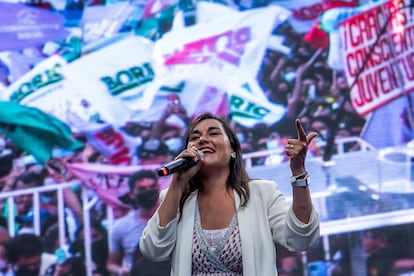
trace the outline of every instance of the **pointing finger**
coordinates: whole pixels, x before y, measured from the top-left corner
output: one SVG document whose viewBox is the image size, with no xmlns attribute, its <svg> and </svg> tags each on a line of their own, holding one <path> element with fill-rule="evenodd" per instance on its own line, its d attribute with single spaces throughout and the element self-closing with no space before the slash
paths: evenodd
<svg viewBox="0 0 414 276">
<path fill-rule="evenodd" d="M 303 141 L 307 142 L 307 139 L 306 134 L 304 130 L 300 120 L 296 118 L 295 123 L 297 131 L 298 139 L 299 141 Z"/>
</svg>

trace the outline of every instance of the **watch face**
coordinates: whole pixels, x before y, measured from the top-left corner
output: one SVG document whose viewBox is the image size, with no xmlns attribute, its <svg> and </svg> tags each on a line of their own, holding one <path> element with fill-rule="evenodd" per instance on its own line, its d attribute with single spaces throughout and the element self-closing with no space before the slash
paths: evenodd
<svg viewBox="0 0 414 276">
<path fill-rule="evenodd" d="M 301 179 L 297 179 L 291 182 L 292 186 L 295 187 L 307 187 L 309 184 L 309 178 L 311 177 L 307 176 L 305 178 Z"/>
</svg>

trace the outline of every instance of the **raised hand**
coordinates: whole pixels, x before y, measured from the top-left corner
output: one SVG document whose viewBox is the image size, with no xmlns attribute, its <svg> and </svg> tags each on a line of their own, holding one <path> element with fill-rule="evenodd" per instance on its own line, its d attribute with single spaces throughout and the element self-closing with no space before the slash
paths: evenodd
<svg viewBox="0 0 414 276">
<path fill-rule="evenodd" d="M 288 143 L 286 144 L 285 151 L 290 160 L 290 167 L 293 175 L 299 175 L 305 171 L 305 162 L 307 151 L 308 146 L 311 141 L 317 136 L 317 132 L 312 132 L 307 135 L 304 130 L 302 125 L 299 119 L 295 119 L 295 123 L 297 131 L 297 139 L 288 139 Z"/>
</svg>

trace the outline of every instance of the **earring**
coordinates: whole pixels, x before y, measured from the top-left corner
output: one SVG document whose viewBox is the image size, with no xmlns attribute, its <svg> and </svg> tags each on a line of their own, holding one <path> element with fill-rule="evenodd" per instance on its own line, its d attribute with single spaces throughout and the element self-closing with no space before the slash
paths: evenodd
<svg viewBox="0 0 414 276">
<path fill-rule="evenodd" d="M 230 156 L 234 159 L 236 158 L 236 152 L 232 152 Z"/>
</svg>

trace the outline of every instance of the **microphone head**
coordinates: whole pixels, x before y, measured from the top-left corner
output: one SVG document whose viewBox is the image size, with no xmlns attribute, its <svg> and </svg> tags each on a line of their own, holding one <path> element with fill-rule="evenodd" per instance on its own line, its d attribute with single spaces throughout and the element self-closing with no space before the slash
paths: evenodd
<svg viewBox="0 0 414 276">
<path fill-rule="evenodd" d="M 163 167 L 159 169 L 158 170 L 157 172 L 158 176 L 167 176 L 169 173 L 167 168 Z"/>
</svg>

